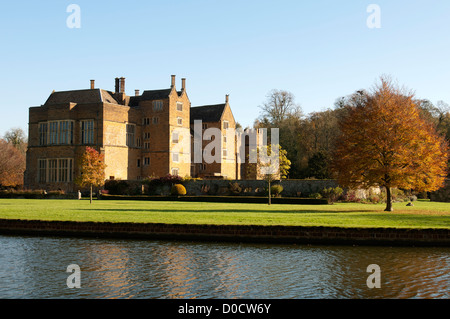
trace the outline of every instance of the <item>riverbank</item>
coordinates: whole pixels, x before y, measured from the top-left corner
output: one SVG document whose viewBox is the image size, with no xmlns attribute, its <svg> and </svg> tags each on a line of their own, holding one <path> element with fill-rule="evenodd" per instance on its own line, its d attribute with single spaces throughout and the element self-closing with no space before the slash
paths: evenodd
<svg viewBox="0 0 450 319">
<path fill-rule="evenodd" d="M 406 206 L 404 202 L 394 204 L 395 212 L 383 212 L 383 205 L 370 204 L 340 203 L 332 205 L 295 205 L 243 203 L 220 203 L 149 201 L 131 201 L 121 200 L 95 201 L 91 204 L 86 200 L 0 199 L 0 233 L 9 234 L 17 234 L 134 238 L 172 239 L 189 240 L 312 244 L 319 243 L 329 244 L 382 245 L 429 245 L 450 246 L 450 205 L 445 203 L 415 202 L 414 206 Z"/>
<path fill-rule="evenodd" d="M 52 221 L 24 220 L 0 219 L 0 234 L 17 235 L 52 236 L 63 236 L 109 238 L 147 239 L 213 241 L 270 243 L 285 244 L 316 244 L 339 245 L 379 245 L 402 246 L 450 246 L 450 230 L 442 229 L 413 229 L 321 227 L 283 226 L 229 225 L 162 224 L 152 223 L 119 223 Z"/>
</svg>

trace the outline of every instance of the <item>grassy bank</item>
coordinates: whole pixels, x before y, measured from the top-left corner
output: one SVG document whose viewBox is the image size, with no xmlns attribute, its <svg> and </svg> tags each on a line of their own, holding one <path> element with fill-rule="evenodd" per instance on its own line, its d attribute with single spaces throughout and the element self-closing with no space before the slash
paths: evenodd
<svg viewBox="0 0 450 319">
<path fill-rule="evenodd" d="M 95 201 L 91 204 L 86 200 L 44 200 L 22 199 L 0 199 L 0 218 L 5 219 L 49 220 L 70 221 L 155 223 L 192 224 L 247 225 L 325 226 L 348 227 L 382 227 L 405 228 L 431 228 L 450 229 L 450 203 L 438 203 L 426 201 L 415 202 L 413 207 L 405 207 L 406 203 L 400 203 L 394 204 L 395 212 L 383 212 L 384 205 L 345 203 L 337 203 L 333 205 L 281 205 L 226 203 L 171 202 L 127 201 Z"/>
</svg>

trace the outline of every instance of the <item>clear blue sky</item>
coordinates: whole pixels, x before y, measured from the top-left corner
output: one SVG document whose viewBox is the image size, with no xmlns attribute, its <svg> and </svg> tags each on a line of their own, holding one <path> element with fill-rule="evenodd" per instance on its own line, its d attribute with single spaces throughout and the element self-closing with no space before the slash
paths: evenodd
<svg viewBox="0 0 450 319">
<path fill-rule="evenodd" d="M 389 74 L 401 84 L 415 91 L 418 97 L 430 99 L 434 103 L 440 100 L 450 103 L 450 1 L 350 0 L 316 1 L 282 0 L 233 0 L 109 1 L 60 0 L 56 1 L 14 1 L 2 2 L 0 13 L 1 72 L 0 135 L 12 127 L 21 127 L 28 133 L 28 107 L 42 105 L 53 90 L 89 89 L 89 79 L 96 79 L 96 87 L 113 90 L 115 77 L 126 76 L 126 92 L 132 96 L 135 89 L 145 90 L 170 87 L 170 74 L 177 75 L 177 87 L 181 86 L 180 79 L 186 76 L 188 93 L 193 106 L 223 102 L 226 94 L 230 94 L 230 101 L 236 120 L 244 126 L 251 125 L 260 112 L 259 106 L 271 89 L 282 89 L 292 92 L 305 113 L 331 108 L 338 97 L 350 94 L 359 89 L 371 87 L 382 74 Z M 67 13 L 66 8 L 73 3 L 81 7 L 81 29 L 71 29 L 66 26 Z M 381 8 L 381 29 L 369 29 L 365 23 L 370 14 L 365 10 L 372 2 Z"/>
</svg>

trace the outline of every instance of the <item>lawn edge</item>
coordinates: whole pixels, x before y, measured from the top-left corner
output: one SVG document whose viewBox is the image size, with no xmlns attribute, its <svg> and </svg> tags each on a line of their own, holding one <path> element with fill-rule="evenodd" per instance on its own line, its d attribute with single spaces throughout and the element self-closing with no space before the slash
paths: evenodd
<svg viewBox="0 0 450 319">
<path fill-rule="evenodd" d="M 42 220 L 8 219 L 0 219 L 0 234 L 9 235 L 58 236 L 137 239 L 190 240 L 198 241 L 243 242 L 284 244 L 312 244 L 345 245 L 420 246 L 450 246 L 450 229 L 430 228 L 349 227 L 321 226 L 243 225 L 188 224 L 143 223 L 123 222 L 52 221 Z"/>
</svg>

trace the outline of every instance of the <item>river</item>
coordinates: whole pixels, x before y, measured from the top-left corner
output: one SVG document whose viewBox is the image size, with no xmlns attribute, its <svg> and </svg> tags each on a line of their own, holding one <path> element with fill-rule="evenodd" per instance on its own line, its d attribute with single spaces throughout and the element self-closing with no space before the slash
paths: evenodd
<svg viewBox="0 0 450 319">
<path fill-rule="evenodd" d="M 0 236 L 0 298 L 37 299 L 69 299 L 110 299 L 114 298 L 127 299 L 155 298 L 160 299 L 188 298 L 285 299 L 374 299 L 389 298 L 448 299 L 450 295 L 450 247 L 402 247 L 281 245 L 143 240 L 22 236 Z M 379 288 L 368 288 L 368 277 L 378 274 Z M 68 277 L 72 281 L 74 275 L 78 276 L 80 287 L 68 288 Z M 379 273 L 368 272 L 368 265 L 379 265 Z M 69 265 L 78 265 L 80 272 L 66 271 Z"/>
</svg>

